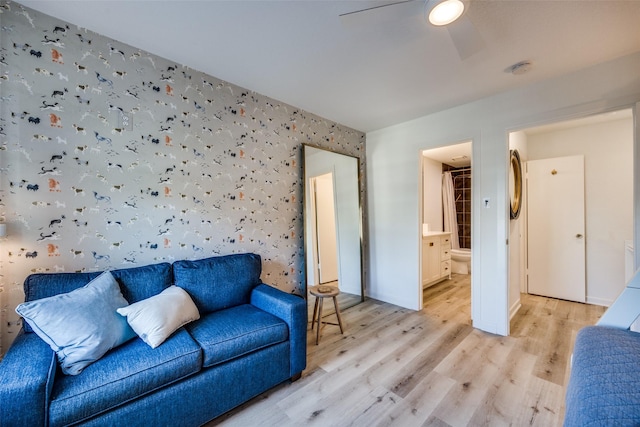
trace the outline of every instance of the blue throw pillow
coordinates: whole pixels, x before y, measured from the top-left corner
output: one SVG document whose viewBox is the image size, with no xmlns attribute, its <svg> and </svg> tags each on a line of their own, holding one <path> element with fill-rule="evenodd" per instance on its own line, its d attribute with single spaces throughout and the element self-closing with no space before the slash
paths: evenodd
<svg viewBox="0 0 640 427">
<path fill-rule="evenodd" d="M 87 366 L 100 358 L 108 351 L 134 337 L 135 333 L 129 326 L 125 318 L 117 313 L 117 309 L 129 305 L 121 293 L 119 286 L 111 273 L 106 271 L 83 287 L 70 292 L 19 304 L 16 310 L 34 330 L 56 353 L 63 372 L 69 375 L 77 375 Z"/>
</svg>

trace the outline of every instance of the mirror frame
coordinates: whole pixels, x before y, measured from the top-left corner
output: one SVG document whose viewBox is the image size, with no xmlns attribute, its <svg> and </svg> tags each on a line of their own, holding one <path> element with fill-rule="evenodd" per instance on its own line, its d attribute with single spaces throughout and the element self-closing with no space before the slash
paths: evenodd
<svg viewBox="0 0 640 427">
<path fill-rule="evenodd" d="M 303 214 L 303 249 L 305 265 L 304 272 L 304 295 L 305 301 L 308 297 L 308 285 L 307 280 L 308 276 L 307 249 L 307 230 L 309 223 L 307 208 L 307 186 L 306 163 L 306 153 L 309 148 L 320 150 L 352 158 L 356 160 L 356 166 L 358 197 L 358 214 L 360 265 L 360 300 L 355 304 L 345 307 L 340 305 L 341 311 L 345 309 L 356 305 L 365 301 L 364 237 L 363 234 L 363 207 L 360 157 L 336 150 L 325 148 L 314 144 L 302 143 L 302 192 Z"/>
<path fill-rule="evenodd" d="M 512 195 L 510 189 L 510 217 L 513 221 L 519 217 L 522 205 L 522 192 L 523 188 L 522 171 L 522 165 L 518 150 L 516 149 L 510 151 L 510 166 L 509 171 L 511 176 L 513 173 L 514 187 Z"/>
</svg>

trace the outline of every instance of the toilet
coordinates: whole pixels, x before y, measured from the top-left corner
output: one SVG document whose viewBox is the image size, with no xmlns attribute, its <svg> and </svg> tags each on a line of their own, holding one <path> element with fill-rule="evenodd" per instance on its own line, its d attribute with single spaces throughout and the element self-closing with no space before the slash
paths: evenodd
<svg viewBox="0 0 640 427">
<path fill-rule="evenodd" d="M 471 274 L 471 249 L 465 248 L 461 248 L 459 249 L 451 249 L 451 255 L 452 267 L 451 272 L 458 274 Z"/>
</svg>

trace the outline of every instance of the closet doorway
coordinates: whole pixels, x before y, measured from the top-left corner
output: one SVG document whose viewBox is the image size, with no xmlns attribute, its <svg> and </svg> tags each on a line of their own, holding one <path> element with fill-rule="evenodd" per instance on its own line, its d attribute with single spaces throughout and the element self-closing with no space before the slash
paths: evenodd
<svg viewBox="0 0 640 427">
<path fill-rule="evenodd" d="M 531 229 L 537 209 L 541 208 L 540 203 L 531 199 L 528 190 L 532 185 L 534 161 L 582 156 L 584 160 L 584 232 L 572 231 L 567 240 L 569 245 L 578 243 L 584 246 L 585 265 L 578 270 L 565 262 L 557 268 L 564 274 L 584 275 L 586 286 L 585 303 L 609 306 L 626 285 L 625 267 L 627 245 L 632 244 L 634 237 L 634 126 L 632 109 L 623 109 L 573 120 L 563 121 L 510 133 L 510 141 L 520 152 L 526 175 L 524 215 L 528 225 L 521 230 L 525 245 L 525 272 L 518 288 L 517 275 L 510 271 L 510 303 L 519 298 L 519 293 L 540 293 L 532 284 L 532 259 L 552 265 L 557 262 L 557 245 L 532 245 L 531 233 L 540 233 Z M 561 171 L 558 167 L 552 167 L 547 172 L 549 177 L 560 175 Z M 511 252 L 510 269 L 517 268 L 517 257 Z M 579 189 L 574 186 L 566 191 L 569 197 Z M 510 251 L 515 249 L 512 244 L 515 238 L 515 233 L 510 236 Z M 556 298 L 569 299 L 573 298 L 559 294 Z M 555 169 L 557 175 L 551 175 Z M 553 283 L 564 283 L 560 280 Z"/>
</svg>

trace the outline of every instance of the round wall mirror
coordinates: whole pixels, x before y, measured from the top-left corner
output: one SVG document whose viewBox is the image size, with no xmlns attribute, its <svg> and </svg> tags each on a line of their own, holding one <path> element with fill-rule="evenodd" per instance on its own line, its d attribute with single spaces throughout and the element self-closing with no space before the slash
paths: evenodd
<svg viewBox="0 0 640 427">
<path fill-rule="evenodd" d="M 510 150 L 510 164 L 509 183 L 510 205 L 510 219 L 517 219 L 519 216 L 522 204 L 522 190 L 523 186 L 522 179 L 522 168 L 520 156 L 517 150 Z"/>
</svg>

